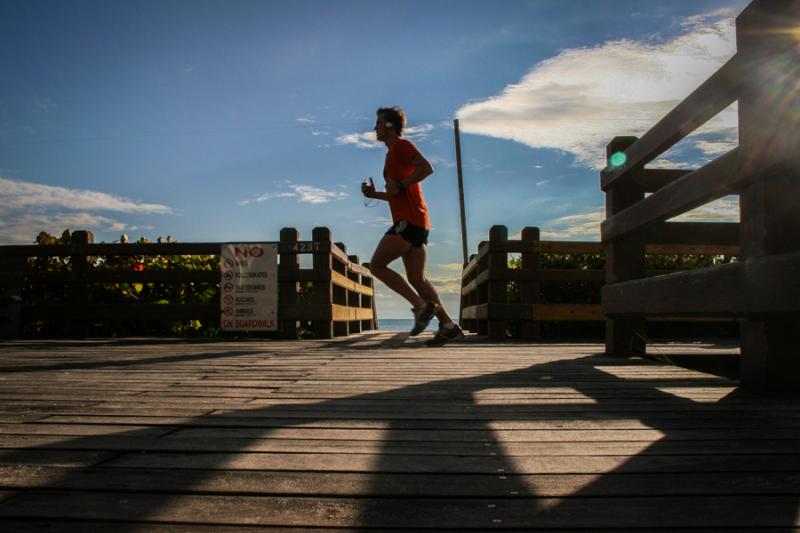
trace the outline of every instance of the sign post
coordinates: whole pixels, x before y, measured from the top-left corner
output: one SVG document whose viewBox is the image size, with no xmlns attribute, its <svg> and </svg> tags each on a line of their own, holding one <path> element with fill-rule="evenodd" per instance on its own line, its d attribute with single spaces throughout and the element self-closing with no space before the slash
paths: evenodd
<svg viewBox="0 0 800 533">
<path fill-rule="evenodd" d="M 221 278 L 220 317 L 221 329 L 227 331 L 277 331 L 278 325 L 277 244 L 225 244 L 221 246 L 220 263 Z"/>
</svg>

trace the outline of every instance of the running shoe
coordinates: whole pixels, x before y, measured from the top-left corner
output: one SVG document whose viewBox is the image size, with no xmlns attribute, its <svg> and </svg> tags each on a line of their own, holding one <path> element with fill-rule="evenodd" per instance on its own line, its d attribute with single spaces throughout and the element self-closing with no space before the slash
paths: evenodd
<svg viewBox="0 0 800 533">
<path fill-rule="evenodd" d="M 444 345 L 445 343 L 461 339 L 465 336 L 462 330 L 458 325 L 454 325 L 453 327 L 445 329 L 440 327 L 433 338 L 426 341 L 425 343 L 427 346 L 434 347 Z"/>
<path fill-rule="evenodd" d="M 416 336 L 425 330 L 437 311 L 439 306 L 435 303 L 431 301 L 427 301 L 423 307 L 411 309 L 414 314 L 415 323 L 409 335 L 412 336 Z"/>
</svg>

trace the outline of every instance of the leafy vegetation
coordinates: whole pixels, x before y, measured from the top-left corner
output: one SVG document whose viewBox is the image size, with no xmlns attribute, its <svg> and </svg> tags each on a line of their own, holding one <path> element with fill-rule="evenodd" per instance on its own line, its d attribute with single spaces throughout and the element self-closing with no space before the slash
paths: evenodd
<svg viewBox="0 0 800 533">
<path fill-rule="evenodd" d="M 90 301 L 97 303 L 206 304 L 219 302 L 219 282 L 188 282 L 164 283 L 96 283 L 91 286 Z M 95 272 L 112 272 L 219 271 L 219 257 L 215 255 L 163 255 L 159 256 L 106 256 L 89 258 Z M 176 321 L 98 321 L 90 325 L 89 334 L 100 336 L 149 336 L 212 337 L 224 335 L 217 319 L 209 321 L 194 320 Z M 569 282 L 541 282 L 542 303 L 600 304 L 601 281 L 573 281 Z M 648 324 L 648 335 L 658 337 L 704 336 L 731 336 L 737 334 L 736 323 L 685 323 L 664 322 Z M 670 271 L 712 266 L 736 261 L 736 257 L 717 255 L 647 255 L 647 270 Z M 603 270 L 606 264 L 602 254 L 564 254 L 544 253 L 540 256 L 540 269 Z M 554 322 L 542 324 L 542 338 L 603 338 L 604 324 L 596 322 Z M 69 284 L 31 283 L 23 290 L 23 301 L 30 303 L 67 303 L 71 300 Z M 27 260 L 32 272 L 56 272 L 69 273 L 74 267 L 69 257 L 32 257 Z M 39 321 L 26 324 L 25 336 L 54 336 L 72 334 L 69 322 Z M 59 238 L 41 231 L 35 241 L 41 245 L 71 244 L 71 232 L 66 229 Z M 520 303 L 519 287 L 514 281 L 507 284 L 507 303 Z M 300 286 L 300 301 L 313 301 L 313 284 L 307 281 Z M 518 336 L 519 324 L 509 323 L 507 330 L 509 338 Z M 300 336 L 312 336 L 311 324 L 301 324 Z M 512 257 L 509 261 L 509 268 L 521 269 L 520 257 Z M 136 243 L 150 243 L 143 236 Z M 156 242 L 165 242 L 160 236 Z"/>
<path fill-rule="evenodd" d="M 605 282 L 598 281 L 565 281 L 563 282 L 544 282 L 540 284 L 541 303 L 557 304 L 562 303 L 585 304 L 601 304 L 601 289 Z M 648 335 L 652 337 L 725 337 L 738 335 L 738 326 L 734 323 L 653 322 L 648 324 Z M 736 256 L 716 255 L 666 255 L 646 254 L 646 267 L 648 271 L 675 271 L 714 266 L 736 261 Z M 566 254 L 544 253 L 539 255 L 541 269 L 553 269 L 603 270 L 605 266 L 605 257 L 600 254 Z M 542 324 L 542 338 L 602 338 L 604 334 L 604 324 L 600 322 L 551 322 Z M 510 281 L 507 285 L 507 303 L 520 303 L 520 294 L 518 284 Z M 507 329 L 507 336 L 514 338 L 518 336 L 519 324 L 509 323 Z M 512 256 L 509 260 L 509 268 L 517 269 L 521 268 L 521 258 Z"/>
<path fill-rule="evenodd" d="M 96 303 L 203 304 L 218 302 L 220 284 L 205 282 L 149 283 L 116 282 L 91 284 L 90 301 Z M 163 255 L 159 256 L 106 256 L 89 258 L 94 272 L 107 272 L 212 271 L 219 270 L 219 257 L 212 255 Z M 105 336 L 160 335 L 181 336 L 216 336 L 220 334 L 218 321 L 187 320 L 183 321 L 143 321 L 103 321 L 90 324 L 90 334 Z M 23 292 L 23 301 L 30 303 L 66 303 L 70 301 L 69 285 L 60 285 L 36 283 L 28 285 Z M 29 269 L 34 272 L 70 272 L 74 268 L 70 257 L 29 257 Z M 70 325 L 62 322 L 38 321 L 27 324 L 26 335 L 54 335 L 69 334 Z M 41 231 L 35 240 L 40 245 L 70 244 L 72 235 L 67 229 L 59 238 Z M 150 243 L 148 239 L 141 237 L 136 243 Z M 165 242 L 160 236 L 157 242 Z"/>
</svg>

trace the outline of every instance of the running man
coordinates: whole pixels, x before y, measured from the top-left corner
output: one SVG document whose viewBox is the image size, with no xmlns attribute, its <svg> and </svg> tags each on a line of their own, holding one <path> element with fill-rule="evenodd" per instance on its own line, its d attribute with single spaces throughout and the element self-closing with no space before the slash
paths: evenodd
<svg viewBox="0 0 800 533">
<path fill-rule="evenodd" d="M 386 192 L 377 192 L 372 181 L 362 184 L 362 192 L 365 197 L 388 201 L 390 207 L 393 224 L 380 241 L 370 261 L 370 272 L 391 289 L 406 299 L 412 306 L 415 322 L 409 336 L 416 336 L 424 330 L 435 315 L 439 321 L 439 328 L 434 338 L 425 342 L 430 346 L 438 346 L 463 337 L 462 329 L 453 322 L 436 290 L 425 276 L 426 247 L 430 226 L 427 207 L 423 196 L 420 182 L 433 174 L 433 167 L 412 142 L 403 138 L 402 133 L 407 121 L 405 113 L 400 107 L 378 108 L 375 129 L 377 139 L 385 144 L 388 150 L 383 171 Z M 407 280 L 387 266 L 397 258 L 402 258 L 405 268 Z"/>
</svg>

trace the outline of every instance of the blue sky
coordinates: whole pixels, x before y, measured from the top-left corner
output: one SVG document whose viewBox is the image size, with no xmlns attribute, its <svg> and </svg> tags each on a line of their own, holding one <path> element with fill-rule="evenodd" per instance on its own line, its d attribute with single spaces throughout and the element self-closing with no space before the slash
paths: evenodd
<svg viewBox="0 0 800 533">
<path fill-rule="evenodd" d="M 389 223 L 388 206 L 364 207 L 357 185 L 366 176 L 380 176 L 385 150 L 370 134 L 378 106 L 402 105 L 410 119 L 408 135 L 435 165 L 436 173 L 423 183 L 433 222 L 428 273 L 456 314 L 461 251 L 452 119 L 460 118 L 470 254 L 493 224 L 506 224 L 512 236 L 528 225 L 541 227 L 545 239 L 598 240 L 603 201 L 598 176 L 605 143 L 615 135 L 640 135 L 734 54 L 733 19 L 747 4 L 746 0 L 636 1 L 324 1 L 3 1 L 0 5 L 0 67 L 4 80 L 0 101 L 0 244 L 30 243 L 40 230 L 91 229 L 99 241 L 171 235 L 181 242 L 276 240 L 281 227 L 297 227 L 307 239 L 315 225 L 325 226 L 365 262 Z M 737 145 L 735 104 L 668 152 L 651 166 L 693 168 Z M 697 220 L 736 220 L 736 200 L 726 198 L 690 215 Z M 378 309 L 383 318 L 407 317 L 407 305 L 379 286 Z"/>
</svg>

